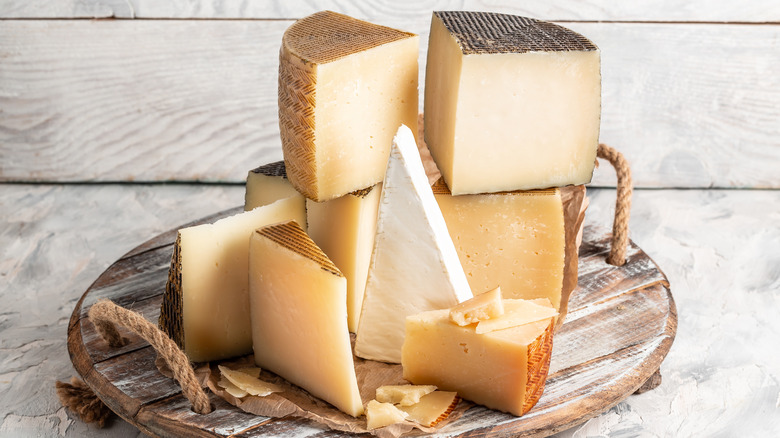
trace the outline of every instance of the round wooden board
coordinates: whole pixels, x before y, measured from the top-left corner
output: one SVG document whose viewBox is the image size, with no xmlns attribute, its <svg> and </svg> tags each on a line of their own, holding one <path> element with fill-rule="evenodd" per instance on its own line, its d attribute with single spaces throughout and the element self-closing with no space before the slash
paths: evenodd
<svg viewBox="0 0 780 438">
<path fill-rule="evenodd" d="M 607 410 L 633 393 L 658 370 L 674 339 L 677 322 L 676 309 L 666 277 L 650 258 L 631 241 L 628 250 L 628 262 L 620 268 L 605 263 L 610 235 L 602 229 L 586 226 L 579 257 L 579 284 L 569 300 L 569 313 L 564 325 L 556 332 L 550 372 L 543 395 L 536 406 L 521 418 L 478 406 L 472 407 L 460 418 L 442 428 L 438 433 L 447 436 L 547 436 L 581 423 Z M 159 373 L 154 362 L 157 355 L 145 341 L 120 329 L 129 342 L 123 348 L 113 349 L 100 339 L 86 315 L 91 305 L 99 299 L 107 298 L 122 306 L 141 313 L 150 321 L 157 322 L 176 231 L 172 230 L 147 241 L 118 260 L 102 274 L 84 294 L 74 309 L 68 328 L 68 350 L 76 370 L 112 411 L 151 436 L 256 437 L 287 436 L 339 436 L 345 433 L 326 429 L 308 420 L 267 418 L 246 413 L 210 393 L 211 402 L 217 409 L 205 416 L 194 413 L 175 382 Z M 208 223 L 243 210 L 236 208 L 187 224 Z"/>
</svg>

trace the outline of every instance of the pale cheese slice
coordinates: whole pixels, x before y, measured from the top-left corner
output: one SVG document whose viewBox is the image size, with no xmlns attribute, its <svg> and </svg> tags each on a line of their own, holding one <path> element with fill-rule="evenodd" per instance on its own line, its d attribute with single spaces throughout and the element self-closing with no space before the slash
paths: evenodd
<svg viewBox="0 0 780 438">
<path fill-rule="evenodd" d="M 482 320 L 478 322 L 475 330 L 477 334 L 481 334 L 509 328 L 552 318 L 557 316 L 558 312 L 553 308 L 548 299 L 544 298 L 535 300 L 507 299 L 503 300 L 504 314 L 498 318 Z"/>
<path fill-rule="evenodd" d="M 407 413 L 402 411 L 391 403 L 385 403 L 374 400 L 370 400 L 366 408 L 367 429 L 372 430 L 404 421 L 408 415 Z"/>
<path fill-rule="evenodd" d="M 385 403 L 399 404 L 402 406 L 410 406 L 419 402 L 422 397 L 435 391 L 437 387 L 430 385 L 385 385 L 376 389 L 376 400 Z"/>
<path fill-rule="evenodd" d="M 224 366 L 220 365 L 218 367 L 223 377 L 224 377 L 236 387 L 246 392 L 250 395 L 257 396 L 265 396 L 275 392 L 281 392 L 284 390 L 277 385 L 263 381 L 246 373 L 239 371 L 230 369 Z"/>
<path fill-rule="evenodd" d="M 235 385 L 223 375 L 221 375 L 217 385 L 226 390 L 226 392 L 234 397 L 238 398 L 242 398 L 250 394 L 249 393 Z"/>
<path fill-rule="evenodd" d="M 457 405 L 460 399 L 456 392 L 446 391 L 435 391 L 425 395 L 420 399 L 418 403 L 408 406 L 399 406 L 399 409 L 409 414 L 408 419 L 427 427 L 433 427 L 443 420 L 447 418 Z"/>
<path fill-rule="evenodd" d="M 504 314 L 504 310 L 500 287 L 499 287 L 477 295 L 470 299 L 461 303 L 450 309 L 450 320 L 462 327 L 463 326 L 499 317 Z"/>
<path fill-rule="evenodd" d="M 446 309 L 472 297 L 471 291 L 425 173 L 412 132 L 407 126 L 401 126 L 394 138 L 380 201 L 375 239 L 355 345 L 355 354 L 362 358 L 389 362 L 400 363 L 406 317 L 426 310 Z"/>
</svg>

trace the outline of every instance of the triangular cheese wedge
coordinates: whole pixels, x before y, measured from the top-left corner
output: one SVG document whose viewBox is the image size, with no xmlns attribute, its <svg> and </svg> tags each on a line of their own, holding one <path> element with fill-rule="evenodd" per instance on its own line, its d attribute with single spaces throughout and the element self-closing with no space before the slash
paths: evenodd
<svg viewBox="0 0 780 438">
<path fill-rule="evenodd" d="M 425 311 L 449 308 L 472 297 L 470 288 L 424 170 L 412 131 L 402 124 L 394 139 L 385 176 L 378 214 L 376 233 L 355 347 L 356 355 L 368 359 L 397 363 L 401 363 L 401 348 L 403 344 L 405 317 Z"/>
</svg>

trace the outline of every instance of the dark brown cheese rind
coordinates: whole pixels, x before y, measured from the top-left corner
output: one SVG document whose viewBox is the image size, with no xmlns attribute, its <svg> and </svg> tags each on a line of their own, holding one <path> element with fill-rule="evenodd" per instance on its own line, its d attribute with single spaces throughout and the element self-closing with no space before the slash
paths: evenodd
<svg viewBox="0 0 780 438">
<path fill-rule="evenodd" d="M 179 346 L 183 351 L 185 347 L 184 343 L 183 314 L 183 301 L 181 285 L 182 281 L 181 270 L 181 255 L 180 251 L 181 237 L 179 233 L 175 242 L 172 256 L 160 313 L 158 324 L 161 330 Z"/>
<path fill-rule="evenodd" d="M 269 163 L 258 167 L 249 171 L 252 173 L 275 177 L 282 177 L 286 179 L 287 175 L 285 166 L 284 161 L 276 161 L 278 162 Z"/>
<path fill-rule="evenodd" d="M 535 52 L 590 51 L 598 50 L 597 46 L 582 35 L 564 27 L 548 22 L 520 16 L 487 12 L 449 11 L 433 12 L 456 39 L 464 55 L 478 54 L 520 53 Z"/>
<path fill-rule="evenodd" d="M 315 244 L 297 222 L 293 221 L 272 225 L 256 230 L 256 233 L 270 240 L 287 249 L 311 260 L 319 264 L 322 269 L 340 277 L 344 277 L 342 273 L 320 248 Z"/>
</svg>

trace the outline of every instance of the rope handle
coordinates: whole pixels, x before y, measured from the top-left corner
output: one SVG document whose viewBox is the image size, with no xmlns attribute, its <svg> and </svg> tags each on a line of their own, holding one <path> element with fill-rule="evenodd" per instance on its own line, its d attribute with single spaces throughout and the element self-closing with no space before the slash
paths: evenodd
<svg viewBox="0 0 780 438">
<path fill-rule="evenodd" d="M 119 324 L 127 328 L 148 342 L 165 361 L 173 373 L 175 379 L 181 387 L 183 393 L 192 405 L 195 412 L 201 414 L 211 413 L 212 409 L 207 395 L 198 382 L 188 359 L 181 349 L 165 334 L 156 326 L 145 319 L 139 314 L 130 310 L 123 308 L 108 300 L 104 299 L 94 304 L 90 309 L 88 313 L 90 319 L 103 339 L 111 346 L 117 348 L 126 344 L 127 340 L 121 337 L 114 324 Z"/>
<path fill-rule="evenodd" d="M 617 187 L 615 213 L 613 224 L 612 238 L 610 252 L 607 258 L 607 263 L 616 266 L 623 266 L 626 262 L 626 254 L 628 242 L 628 234 L 631 200 L 633 190 L 630 166 L 624 156 L 615 149 L 605 144 L 598 144 L 597 157 L 606 160 L 614 167 L 617 177 Z"/>
</svg>

